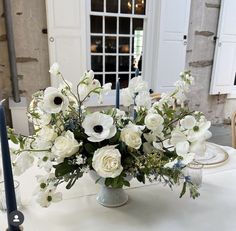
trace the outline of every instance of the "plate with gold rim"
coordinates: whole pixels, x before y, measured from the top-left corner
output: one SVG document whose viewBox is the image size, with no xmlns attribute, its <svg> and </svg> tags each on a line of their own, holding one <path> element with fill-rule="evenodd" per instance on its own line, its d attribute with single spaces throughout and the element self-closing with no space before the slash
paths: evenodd
<svg viewBox="0 0 236 231">
<path fill-rule="evenodd" d="M 229 156 L 227 152 L 222 148 L 220 146 L 213 143 L 207 142 L 206 145 L 206 151 L 204 155 L 205 156 L 199 156 L 195 158 L 195 162 L 202 164 L 205 167 L 217 167 L 223 164 L 228 160 Z"/>
</svg>

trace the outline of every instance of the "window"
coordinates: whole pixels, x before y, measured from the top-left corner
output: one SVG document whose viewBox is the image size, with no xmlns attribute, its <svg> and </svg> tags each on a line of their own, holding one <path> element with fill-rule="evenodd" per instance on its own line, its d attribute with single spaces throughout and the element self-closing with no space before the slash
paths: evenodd
<svg viewBox="0 0 236 231">
<path fill-rule="evenodd" d="M 146 17 L 145 13 L 146 9 L 146 0 L 90 0 L 90 10 L 89 14 L 90 28 L 89 35 L 90 45 L 89 60 L 91 65 L 91 69 L 95 72 L 95 78 L 99 80 L 103 84 L 110 82 L 112 83 L 112 89 L 115 89 L 115 84 L 118 78 L 120 78 L 121 88 L 127 87 L 129 80 L 136 74 L 133 65 L 135 58 L 140 58 L 139 65 L 140 75 L 142 72 L 142 62 L 144 27 Z"/>
</svg>

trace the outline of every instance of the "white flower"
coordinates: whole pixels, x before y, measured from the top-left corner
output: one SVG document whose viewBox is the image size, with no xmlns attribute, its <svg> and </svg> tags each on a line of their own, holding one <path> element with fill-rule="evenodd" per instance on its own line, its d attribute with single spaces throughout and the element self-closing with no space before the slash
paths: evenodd
<svg viewBox="0 0 236 231">
<path fill-rule="evenodd" d="M 54 129 L 54 128 L 47 126 L 43 126 L 38 132 L 37 134 L 40 138 L 41 139 L 45 141 L 54 141 L 56 139 L 57 135 L 57 134 Z"/>
<path fill-rule="evenodd" d="M 98 142 L 102 141 L 106 139 L 110 139 L 112 137 L 116 134 L 116 128 L 114 124 L 113 126 L 113 119 L 111 116 L 103 114 L 99 112 L 95 112 L 91 114 L 86 116 L 82 124 L 83 129 L 84 127 L 85 133 L 89 136 L 88 139 L 89 141 L 94 142 Z"/>
<path fill-rule="evenodd" d="M 132 78 L 129 82 L 129 86 L 128 87 L 131 93 L 138 93 L 143 91 L 147 91 L 148 89 L 148 87 L 147 82 L 143 81 L 142 77 L 140 76 Z"/>
<path fill-rule="evenodd" d="M 150 93 L 145 91 L 142 92 L 141 92 L 136 96 L 135 100 L 135 104 L 139 107 L 145 107 L 149 109 L 151 106 L 151 100 Z"/>
<path fill-rule="evenodd" d="M 190 146 L 188 141 L 182 141 L 184 142 L 180 142 L 176 144 L 176 153 L 180 156 L 182 156 L 188 153 L 189 151 Z"/>
<path fill-rule="evenodd" d="M 193 116 L 189 115 L 185 116 L 180 122 L 181 126 L 185 129 L 192 129 L 196 124 L 196 120 Z"/>
<path fill-rule="evenodd" d="M 177 129 L 173 131 L 172 130 L 171 136 L 170 143 L 175 146 L 176 146 L 177 143 L 182 142 L 187 140 L 187 138 L 185 134 Z"/>
<path fill-rule="evenodd" d="M 127 88 L 123 89 L 121 89 L 121 104 L 123 104 L 123 106 L 127 107 L 133 104 L 134 102 L 133 96 L 129 89 Z"/>
<path fill-rule="evenodd" d="M 81 165 L 81 164 L 85 164 L 86 161 L 86 157 L 84 157 L 80 154 L 81 155 L 77 155 L 76 158 L 76 164 Z"/>
<path fill-rule="evenodd" d="M 107 177 L 114 178 L 120 175 L 123 169 L 123 168 L 121 165 L 121 155 L 118 149 L 115 148 L 115 145 L 111 146 L 106 146 L 96 150 L 93 157 L 92 161 L 92 165 L 94 169 L 97 173 L 100 176 L 104 178 L 109 178 Z"/>
<path fill-rule="evenodd" d="M 34 156 L 33 158 L 32 153 L 25 151 L 23 152 L 18 156 L 16 158 L 13 162 L 13 166 L 14 174 L 18 176 L 25 172 L 26 170 L 32 166 L 34 161 Z"/>
<path fill-rule="evenodd" d="M 58 202 L 62 200 L 62 193 L 60 192 L 55 192 L 55 189 L 50 189 L 39 193 L 38 195 L 37 202 L 43 207 L 47 207 L 53 202 Z"/>
<path fill-rule="evenodd" d="M 54 75 L 56 76 L 60 73 L 59 68 L 59 64 L 58 63 L 54 63 L 50 68 L 49 72 Z"/>
<path fill-rule="evenodd" d="M 151 130 L 158 130 L 160 132 L 162 131 L 164 127 L 163 125 L 164 121 L 163 117 L 158 114 L 150 113 L 149 113 L 145 118 L 144 122 L 147 128 Z"/>
<path fill-rule="evenodd" d="M 67 108 L 69 104 L 69 102 L 68 98 L 61 93 L 58 89 L 51 87 L 49 87 L 45 90 L 44 95 L 44 96 L 42 104 L 42 109 L 47 113 L 58 113 L 61 111 L 65 111 Z"/>
<path fill-rule="evenodd" d="M 88 86 L 84 84 L 80 84 L 78 88 L 78 91 L 79 97 L 81 101 L 85 99 L 88 95 L 90 90 Z"/>
<path fill-rule="evenodd" d="M 38 184 L 38 185 L 34 191 L 34 195 L 39 193 L 40 192 L 46 191 L 48 189 L 55 189 L 56 187 L 54 186 L 55 182 L 55 174 L 53 173 L 51 173 L 47 175 L 37 175 L 36 177 Z"/>
<path fill-rule="evenodd" d="M 142 144 L 141 136 L 141 132 L 138 126 L 132 125 L 133 124 L 128 124 L 126 127 L 121 130 L 121 134 L 120 136 L 121 140 L 125 143 L 130 147 L 134 148 L 135 149 L 139 149 Z"/>
<path fill-rule="evenodd" d="M 182 156 L 182 158 L 184 159 L 180 160 L 177 158 L 174 160 L 164 165 L 164 167 L 168 168 L 172 168 L 179 164 L 180 162 L 180 165 L 184 165 L 184 166 L 190 163 L 194 160 L 195 154 L 196 153 L 189 153 L 187 154 Z"/>
<path fill-rule="evenodd" d="M 57 137 L 52 148 L 52 153 L 58 156 L 59 158 L 64 159 L 65 157 L 69 157 L 76 153 L 79 149 L 82 144 L 75 140 L 74 135 L 71 131 L 66 131 L 64 134 L 64 135 Z"/>
<path fill-rule="evenodd" d="M 37 163 L 39 168 L 45 168 L 43 169 L 47 172 L 50 172 L 53 166 L 53 161 L 55 157 L 52 153 L 48 152 L 40 152 L 38 155 L 38 163 Z"/>
</svg>

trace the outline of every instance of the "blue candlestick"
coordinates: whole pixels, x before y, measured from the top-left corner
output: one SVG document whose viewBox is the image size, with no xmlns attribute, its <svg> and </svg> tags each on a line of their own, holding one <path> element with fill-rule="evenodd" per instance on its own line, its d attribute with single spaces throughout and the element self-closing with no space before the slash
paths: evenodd
<svg viewBox="0 0 236 231">
<path fill-rule="evenodd" d="M 8 230 L 11 231 L 20 231 L 19 227 L 13 226 L 10 223 L 10 219 L 9 214 L 12 212 L 17 210 L 17 206 L 15 193 L 13 176 L 12 171 L 10 154 L 8 140 L 6 125 L 4 109 L 1 102 L 0 103 L 0 130 L 1 144 L 2 158 L 3 168 L 4 178 L 5 190 L 6 202 L 8 221 Z"/>
<path fill-rule="evenodd" d="M 119 77 L 116 83 L 116 108 L 119 109 L 120 105 L 120 84 Z"/>
<path fill-rule="evenodd" d="M 138 77 L 139 75 L 139 69 L 137 67 L 135 70 L 135 77 Z"/>
</svg>

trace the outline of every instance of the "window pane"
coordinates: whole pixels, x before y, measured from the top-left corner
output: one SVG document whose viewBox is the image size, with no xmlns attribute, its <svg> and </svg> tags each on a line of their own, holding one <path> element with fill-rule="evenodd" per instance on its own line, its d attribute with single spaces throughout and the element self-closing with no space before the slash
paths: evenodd
<svg viewBox="0 0 236 231">
<path fill-rule="evenodd" d="M 103 12 L 104 7 L 104 3 L 103 0 L 98 0 L 100 1 L 96 0 L 91 0 L 91 11 L 94 11 Z"/>
<path fill-rule="evenodd" d="M 116 87 L 116 75 L 114 74 L 106 74 L 105 77 L 105 83 L 112 83 L 112 87 L 110 88 L 115 89 Z"/>
<path fill-rule="evenodd" d="M 105 40 L 105 52 L 108 53 L 116 53 L 116 37 L 106 37 Z"/>
<path fill-rule="evenodd" d="M 119 56 L 119 71 L 129 71 L 129 56 Z"/>
<path fill-rule="evenodd" d="M 91 36 L 91 52 L 94 53 L 100 53 L 104 52 L 102 50 L 102 36 Z"/>
<path fill-rule="evenodd" d="M 119 40 L 119 53 L 129 53 L 130 51 L 130 38 L 128 37 L 120 37 Z"/>
<path fill-rule="evenodd" d="M 130 14 L 132 13 L 132 0 L 121 0 L 121 10 L 120 8 L 121 13 L 125 13 Z"/>
<path fill-rule="evenodd" d="M 119 18 L 119 33 L 122 34 L 130 34 L 130 18 L 125 18 L 121 17 L 123 18 Z"/>
<path fill-rule="evenodd" d="M 91 69 L 96 72 L 102 72 L 103 70 L 103 57 L 101 56 L 96 56 L 92 55 L 91 58 Z"/>
<path fill-rule="evenodd" d="M 128 86 L 129 78 L 129 74 L 119 74 L 120 82 L 120 87 L 123 88 L 127 88 Z"/>
<path fill-rule="evenodd" d="M 106 56 L 105 59 L 105 71 L 113 72 L 114 71 L 115 73 L 116 69 L 116 56 Z"/>
<path fill-rule="evenodd" d="M 133 29 L 132 33 L 135 34 L 135 31 L 138 30 L 143 30 L 143 19 L 139 19 L 135 18 L 133 20 Z"/>
<path fill-rule="evenodd" d="M 118 0 L 106 0 L 106 11 L 109 12 L 118 13 Z"/>
<path fill-rule="evenodd" d="M 142 57 L 141 55 L 138 65 L 139 71 L 142 71 Z M 134 62 L 134 57 L 132 57 L 132 63 L 131 67 L 132 65 L 131 71 L 135 71 L 133 64 Z"/>
<path fill-rule="evenodd" d="M 136 14 L 140 14 L 145 15 L 145 9 L 146 1 L 144 0 L 135 0 L 135 6 L 134 13 Z"/>
<path fill-rule="evenodd" d="M 105 17 L 105 33 L 112 34 L 116 34 L 117 32 L 117 18 L 115 17 Z"/>
<path fill-rule="evenodd" d="M 102 33 L 102 16 L 91 16 L 91 21 L 90 19 L 91 27 L 91 33 Z"/>
<path fill-rule="evenodd" d="M 103 75 L 101 75 L 95 74 L 94 77 L 95 79 L 99 80 L 100 84 L 103 85 Z"/>
</svg>

